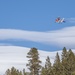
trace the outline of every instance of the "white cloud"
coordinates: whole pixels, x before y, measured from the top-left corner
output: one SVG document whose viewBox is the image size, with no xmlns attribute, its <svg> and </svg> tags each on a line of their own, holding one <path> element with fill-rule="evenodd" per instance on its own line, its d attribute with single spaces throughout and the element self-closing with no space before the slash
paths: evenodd
<svg viewBox="0 0 75 75">
<path fill-rule="evenodd" d="M 26 40 L 36 42 L 44 43 L 45 44 L 49 44 L 49 45 L 51 44 L 56 45 L 62 47 L 67 46 L 65 47 L 71 48 L 75 48 L 74 43 L 75 45 L 75 26 L 71 26 L 73 27 L 68 27 L 58 30 L 44 32 L 30 31 L 21 30 L 11 29 L 0 29 L 0 40 L 6 40 L 11 39 L 20 41 L 21 40 Z"/>
<path fill-rule="evenodd" d="M 29 53 L 30 48 L 23 47 L 15 46 L 0 46 L 0 75 L 2 73 L 3 74 L 7 69 L 12 67 L 13 66 L 20 70 L 24 69 L 23 68 L 27 69 L 25 70 L 28 71 L 27 66 L 26 68 L 26 63 L 28 63 L 28 59 L 26 58 L 28 51 Z M 57 51 L 53 52 L 49 52 L 40 50 L 38 50 L 40 59 L 42 60 L 42 65 L 44 65 L 46 57 L 48 56 L 52 59 L 50 59 L 53 64 L 54 60 L 54 59 Z M 58 51 L 59 55 L 61 55 L 61 51 Z"/>
</svg>

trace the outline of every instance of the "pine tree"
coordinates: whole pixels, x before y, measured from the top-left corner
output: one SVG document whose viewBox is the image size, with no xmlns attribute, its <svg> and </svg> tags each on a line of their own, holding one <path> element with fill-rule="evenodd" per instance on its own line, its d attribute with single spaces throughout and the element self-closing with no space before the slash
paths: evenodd
<svg viewBox="0 0 75 75">
<path fill-rule="evenodd" d="M 29 63 L 27 65 L 29 70 L 30 70 L 31 73 L 29 74 L 34 75 L 38 75 L 39 73 L 39 71 L 41 67 L 40 63 L 42 62 L 39 60 L 39 54 L 37 49 L 35 48 L 31 48 L 29 52 L 27 54 L 27 58 L 29 58 L 28 62 L 29 60 Z"/>
<path fill-rule="evenodd" d="M 45 67 L 42 67 L 41 71 L 41 75 L 47 75 L 47 71 Z"/>
<path fill-rule="evenodd" d="M 10 68 L 12 69 L 7 69 L 5 73 L 5 75 L 22 75 L 22 71 L 17 70 L 15 67 Z"/>
<path fill-rule="evenodd" d="M 62 57 L 61 55 L 62 61 L 62 73 L 63 75 L 67 75 L 67 59 L 68 55 L 66 47 L 64 47 L 62 51 Z"/>
<path fill-rule="evenodd" d="M 65 46 L 62 51 L 62 63 L 67 57 L 67 51 Z"/>
<path fill-rule="evenodd" d="M 72 71 L 73 73 L 75 70 L 75 56 L 71 49 L 70 48 L 68 52 L 67 63 L 68 61 L 67 66 L 67 73 L 70 75 L 72 75 Z"/>
<path fill-rule="evenodd" d="M 44 66 L 42 69 L 41 75 L 51 75 L 51 68 L 52 68 L 49 56 L 47 56 L 45 64 L 45 68 Z"/>
<path fill-rule="evenodd" d="M 10 69 L 7 69 L 6 73 L 5 71 L 5 75 L 11 75 L 11 73 Z"/>
<path fill-rule="evenodd" d="M 51 64 L 49 56 L 48 55 L 45 63 L 45 67 L 48 69 L 51 69 Z"/>
<path fill-rule="evenodd" d="M 26 75 L 25 69 L 23 69 L 23 75 Z"/>
<path fill-rule="evenodd" d="M 18 75 L 23 75 L 21 70 Z"/>
<path fill-rule="evenodd" d="M 50 74 L 51 72 L 51 64 L 49 56 L 48 55 L 45 63 L 45 69 L 47 70 L 47 74 L 46 72 L 47 75 L 52 75 Z"/>
<path fill-rule="evenodd" d="M 58 52 L 57 52 L 53 66 L 54 74 L 55 75 L 60 75 L 61 71 L 61 65 L 60 58 Z"/>
</svg>

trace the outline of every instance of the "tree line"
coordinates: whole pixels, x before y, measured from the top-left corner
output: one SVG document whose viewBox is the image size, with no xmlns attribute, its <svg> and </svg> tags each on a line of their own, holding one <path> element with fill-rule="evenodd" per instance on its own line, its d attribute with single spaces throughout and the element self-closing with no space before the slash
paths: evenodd
<svg viewBox="0 0 75 75">
<path fill-rule="evenodd" d="M 51 64 L 50 58 L 48 55 L 45 62 L 45 65 L 43 66 L 41 66 L 42 61 L 40 59 L 39 54 L 37 48 L 31 48 L 29 52 L 27 53 L 27 57 L 29 60 L 28 59 L 28 64 L 26 64 L 27 68 L 31 71 L 30 72 L 26 72 L 24 68 L 23 71 L 20 71 L 18 70 L 14 67 L 10 68 L 12 69 L 7 69 L 5 73 L 5 75 L 75 75 L 75 55 L 73 51 L 71 49 L 67 50 L 65 46 L 62 50 L 61 58 L 58 53 L 57 51 L 53 65 L 52 62 Z"/>
</svg>

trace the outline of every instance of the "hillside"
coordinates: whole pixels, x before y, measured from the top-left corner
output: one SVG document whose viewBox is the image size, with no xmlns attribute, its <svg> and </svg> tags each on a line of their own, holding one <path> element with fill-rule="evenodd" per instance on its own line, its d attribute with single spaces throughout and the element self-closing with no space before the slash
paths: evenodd
<svg viewBox="0 0 75 75">
<path fill-rule="evenodd" d="M 22 70 L 24 67 L 26 70 L 27 71 L 29 70 L 26 68 L 26 64 L 28 61 L 28 59 L 26 58 L 28 51 L 29 53 L 30 48 L 25 47 L 13 46 L 0 46 L 0 73 L 4 73 L 7 69 L 12 67 L 13 66 L 20 70 Z M 40 59 L 41 59 L 42 63 L 42 65 L 44 65 L 46 57 L 49 56 L 51 61 L 52 64 L 54 61 L 55 56 L 57 52 L 58 52 L 61 57 L 61 50 L 59 51 L 49 52 L 41 50 L 38 50 Z M 74 50 L 73 49 L 73 51 L 74 51 Z"/>
</svg>

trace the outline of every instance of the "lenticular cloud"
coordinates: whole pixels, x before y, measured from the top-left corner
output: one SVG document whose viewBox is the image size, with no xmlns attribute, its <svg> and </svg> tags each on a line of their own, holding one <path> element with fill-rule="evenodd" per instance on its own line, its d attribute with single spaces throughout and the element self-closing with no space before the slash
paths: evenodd
<svg viewBox="0 0 75 75">
<path fill-rule="evenodd" d="M 23 40 L 24 41 L 28 41 L 37 42 L 50 45 L 53 44 L 51 45 L 56 45 L 62 47 L 67 46 L 65 47 L 71 48 L 75 48 L 74 43 L 75 45 L 75 26 L 71 26 L 73 27 L 67 27 L 59 30 L 49 31 L 44 32 L 32 31 L 21 30 L 15 29 L 0 29 L 0 40 L 10 40 L 8 39 L 13 40 L 11 39 L 18 41 L 22 41 Z"/>
</svg>

